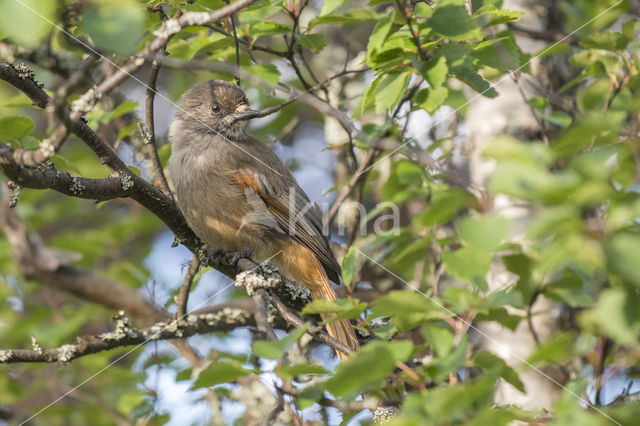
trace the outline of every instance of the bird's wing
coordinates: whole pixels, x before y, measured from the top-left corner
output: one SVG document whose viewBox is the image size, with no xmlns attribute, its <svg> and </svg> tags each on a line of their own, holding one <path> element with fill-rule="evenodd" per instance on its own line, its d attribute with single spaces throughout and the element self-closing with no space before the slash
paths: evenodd
<svg viewBox="0 0 640 426">
<path fill-rule="evenodd" d="M 325 237 L 322 233 L 322 222 L 317 207 L 313 205 L 287 169 L 279 171 L 282 173 L 266 173 L 262 174 L 252 169 L 244 168 L 234 173 L 231 178 L 244 190 L 248 189 L 255 194 L 259 196 L 266 206 L 268 213 L 271 214 L 277 226 L 272 228 L 276 233 L 285 234 L 309 249 L 316 255 L 327 275 L 332 281 L 340 283 L 341 268 L 334 256 Z M 268 226 L 264 220 L 261 224 Z M 269 150 L 272 156 L 276 156 Z"/>
</svg>

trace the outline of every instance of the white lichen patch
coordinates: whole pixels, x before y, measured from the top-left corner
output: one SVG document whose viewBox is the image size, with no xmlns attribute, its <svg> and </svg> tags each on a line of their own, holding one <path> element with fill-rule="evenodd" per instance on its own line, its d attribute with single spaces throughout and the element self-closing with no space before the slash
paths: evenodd
<svg viewBox="0 0 640 426">
<path fill-rule="evenodd" d="M 128 175 L 121 175 L 120 178 L 122 185 L 123 190 L 127 191 L 128 190 L 135 185 L 132 178 Z"/>
<path fill-rule="evenodd" d="M 75 355 L 77 351 L 77 347 L 74 345 L 68 344 L 62 346 L 57 349 L 58 355 L 58 361 L 63 363 L 67 363 L 71 361 Z"/>
<path fill-rule="evenodd" d="M 0 350 L 0 363 L 5 363 L 10 361 L 13 356 L 13 351 L 11 350 Z"/>
<path fill-rule="evenodd" d="M 396 416 L 397 413 L 388 408 L 384 407 L 377 407 L 374 413 L 374 417 L 373 421 L 376 423 L 386 423 L 390 422 L 392 418 Z"/>
<path fill-rule="evenodd" d="M 43 351 L 42 347 L 39 345 L 35 337 L 36 336 L 31 335 L 31 341 L 33 349 L 38 355 L 42 355 Z"/>
<path fill-rule="evenodd" d="M 18 78 L 23 79 L 21 80 L 28 79 L 33 79 L 35 75 L 35 72 L 29 67 L 23 63 L 20 63 L 16 65 L 15 64 L 14 68 L 18 73 Z"/>
<path fill-rule="evenodd" d="M 55 147 L 54 145 L 49 138 L 46 138 L 41 141 L 39 145 L 39 150 L 42 152 L 46 159 L 48 159 L 52 157 L 55 153 Z"/>
<path fill-rule="evenodd" d="M 78 195 L 82 193 L 86 188 L 86 187 L 80 180 L 77 176 L 73 175 L 72 176 L 72 183 L 69 188 L 69 191 L 74 195 Z"/>
<path fill-rule="evenodd" d="M 97 90 L 97 88 L 91 88 L 83 95 L 79 98 L 72 102 L 72 111 L 80 112 L 86 114 L 92 111 L 94 104 L 96 100 L 101 98 L 101 94 Z"/>
<path fill-rule="evenodd" d="M 265 289 L 272 288 L 278 285 L 283 281 L 282 277 L 276 268 L 270 265 L 266 264 L 254 270 L 241 272 L 236 277 L 235 286 L 240 287 L 244 287 L 250 296 L 254 294 L 255 290 L 261 288 Z"/>
</svg>

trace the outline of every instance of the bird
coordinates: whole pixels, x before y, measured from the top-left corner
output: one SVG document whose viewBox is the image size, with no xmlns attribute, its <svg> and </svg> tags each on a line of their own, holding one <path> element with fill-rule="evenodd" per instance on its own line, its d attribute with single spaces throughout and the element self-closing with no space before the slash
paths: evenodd
<svg viewBox="0 0 640 426">
<path fill-rule="evenodd" d="M 253 260 L 259 263 L 268 260 L 277 266 L 283 276 L 307 287 L 314 300 L 337 300 L 330 281 L 340 284 L 341 267 L 331 250 L 328 239 L 322 233 L 322 220 L 317 204 L 312 204 L 288 168 L 272 150 L 247 132 L 248 119 L 256 116 L 257 111 L 250 109 L 246 95 L 238 85 L 220 80 L 209 80 L 197 84 L 183 95 L 175 118 L 171 124 L 168 136 L 171 147 L 169 171 L 178 204 L 188 224 L 195 234 L 211 247 L 225 252 L 250 253 Z M 328 334 L 355 352 L 360 346 L 350 320 L 338 320 L 326 324 Z M 335 318 L 335 313 L 320 314 L 325 321 Z M 338 350 L 336 355 L 344 361 L 348 355 Z"/>
</svg>

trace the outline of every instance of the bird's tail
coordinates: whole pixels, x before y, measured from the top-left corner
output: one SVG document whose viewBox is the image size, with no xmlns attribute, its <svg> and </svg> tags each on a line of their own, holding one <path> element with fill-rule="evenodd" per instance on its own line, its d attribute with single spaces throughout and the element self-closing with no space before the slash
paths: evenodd
<svg viewBox="0 0 640 426">
<path fill-rule="evenodd" d="M 355 334 L 355 332 L 349 320 L 343 320 L 330 322 L 326 325 L 328 334 L 354 351 L 359 348 L 359 343 Z M 336 300 L 336 295 L 332 288 L 330 283 L 325 275 L 322 285 L 318 285 L 310 288 L 314 300 L 328 300 L 332 301 Z M 320 315 L 324 321 L 329 321 L 338 315 L 335 313 L 324 313 Z M 349 356 L 341 351 L 336 351 L 336 353 L 341 360 L 344 360 Z"/>
<path fill-rule="evenodd" d="M 325 300 L 334 301 L 337 297 L 325 272 L 317 258 L 311 250 L 299 244 L 290 243 L 284 246 L 278 256 L 274 259 L 280 266 L 285 275 L 300 283 L 305 285 L 310 291 L 314 300 Z M 327 328 L 328 334 L 349 348 L 355 351 L 359 348 L 359 343 L 349 320 L 342 320 L 328 323 Z M 321 314 L 323 320 L 327 321 L 338 316 L 334 313 Z M 346 359 L 349 355 L 336 350 L 338 357 L 342 360 Z"/>
</svg>

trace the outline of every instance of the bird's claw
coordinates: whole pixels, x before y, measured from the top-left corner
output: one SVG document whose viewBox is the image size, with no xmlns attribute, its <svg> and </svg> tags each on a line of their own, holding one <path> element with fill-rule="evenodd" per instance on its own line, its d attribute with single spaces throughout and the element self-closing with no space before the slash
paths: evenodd
<svg viewBox="0 0 640 426">
<path fill-rule="evenodd" d="M 244 249 L 239 251 L 235 251 L 224 254 L 224 259 L 230 266 L 236 267 L 239 260 L 243 258 L 250 258 L 252 253 L 252 249 L 248 248 L 249 249 Z"/>
</svg>

